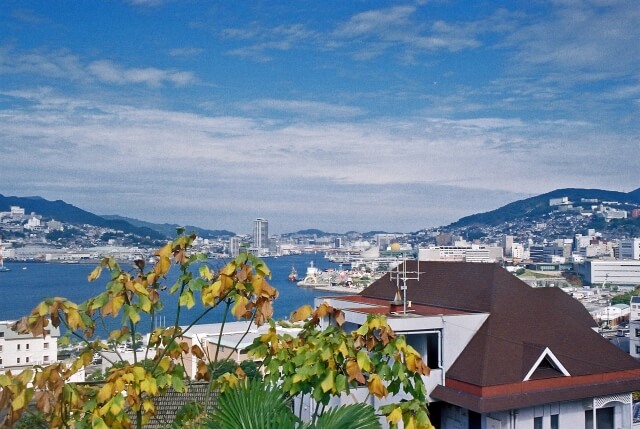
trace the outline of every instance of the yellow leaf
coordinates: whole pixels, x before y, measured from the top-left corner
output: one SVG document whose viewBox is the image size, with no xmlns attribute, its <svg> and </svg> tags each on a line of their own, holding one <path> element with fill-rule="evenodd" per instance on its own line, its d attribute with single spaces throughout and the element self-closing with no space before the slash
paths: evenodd
<svg viewBox="0 0 640 429">
<path fill-rule="evenodd" d="M 396 407 L 388 416 L 387 414 L 387 421 L 391 424 L 397 424 L 401 419 L 402 421 L 402 410 L 400 407 Z"/>
<path fill-rule="evenodd" d="M 248 303 L 248 299 L 244 296 L 240 296 L 236 298 L 236 302 L 232 309 L 233 314 L 238 318 L 244 316 L 246 313 L 246 304 Z"/>
<path fill-rule="evenodd" d="M 325 378 L 321 383 L 321 387 L 323 392 L 325 393 L 335 388 L 335 374 L 333 371 L 329 371 L 329 372 Z"/>
<path fill-rule="evenodd" d="M 303 305 L 297 309 L 292 313 L 291 320 L 294 322 L 301 321 L 306 319 L 312 314 L 313 310 L 311 306 L 309 305 Z"/>
<path fill-rule="evenodd" d="M 405 424 L 405 429 L 416 429 L 415 422 L 415 420 L 413 416 L 410 416 L 406 425 Z"/>
<path fill-rule="evenodd" d="M 88 277 L 88 281 L 92 282 L 99 278 L 100 275 L 102 270 L 102 266 L 100 265 L 99 265 L 90 273 Z"/>
<path fill-rule="evenodd" d="M 193 307 L 195 304 L 195 300 L 192 291 L 188 290 L 185 290 L 181 295 L 179 301 L 179 305 L 181 306 L 185 306 L 189 309 Z"/>
<path fill-rule="evenodd" d="M 368 389 L 370 393 L 379 398 L 383 398 L 383 397 L 387 396 L 388 392 L 386 387 L 379 376 L 376 374 L 372 374 L 369 378 Z"/>
<path fill-rule="evenodd" d="M 371 370 L 371 362 L 367 352 L 363 350 L 360 350 L 357 354 L 357 362 L 359 367 L 362 370 L 367 372 Z"/>
<path fill-rule="evenodd" d="M 101 403 L 105 402 L 110 399 L 113 393 L 113 385 L 110 383 L 105 383 L 102 387 L 98 393 L 97 400 Z"/>
</svg>

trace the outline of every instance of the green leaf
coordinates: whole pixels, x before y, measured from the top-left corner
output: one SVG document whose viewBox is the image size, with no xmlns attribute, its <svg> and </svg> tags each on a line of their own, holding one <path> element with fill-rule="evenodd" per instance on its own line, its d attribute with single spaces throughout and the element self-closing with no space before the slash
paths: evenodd
<svg viewBox="0 0 640 429">
<path fill-rule="evenodd" d="M 193 292 L 189 290 L 184 290 L 180 296 L 179 303 L 180 306 L 185 306 L 189 309 L 193 307 L 195 304 L 195 298 L 194 300 Z"/>
</svg>

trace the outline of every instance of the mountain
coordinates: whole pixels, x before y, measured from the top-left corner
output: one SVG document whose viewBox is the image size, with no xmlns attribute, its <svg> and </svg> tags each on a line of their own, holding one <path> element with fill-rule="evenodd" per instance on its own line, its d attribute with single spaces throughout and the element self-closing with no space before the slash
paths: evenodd
<svg viewBox="0 0 640 429">
<path fill-rule="evenodd" d="M 33 212 L 44 217 L 67 223 L 81 225 L 86 224 L 118 230 L 128 233 L 134 234 L 141 237 L 149 237 L 153 239 L 165 239 L 165 236 L 157 231 L 143 226 L 135 226 L 121 219 L 107 219 L 76 207 L 61 200 L 52 201 L 39 197 L 28 197 L 6 196 L 0 194 L 0 211 L 9 211 L 11 206 L 18 206 L 25 209 L 25 213 L 29 214 Z"/>
<path fill-rule="evenodd" d="M 172 238 L 176 236 L 176 230 L 183 227 L 186 233 L 195 232 L 200 238 L 217 238 L 232 237 L 236 235 L 235 233 L 227 230 L 211 230 L 189 225 L 183 226 L 175 224 L 170 224 L 166 223 L 162 224 L 157 224 L 117 215 L 102 215 L 103 218 L 113 220 L 125 221 L 134 226 L 148 228 L 158 232 L 169 238 Z"/>
<path fill-rule="evenodd" d="M 615 201 L 621 204 L 640 204 L 640 188 L 628 193 L 596 189 L 564 188 L 566 189 L 558 189 L 547 193 L 514 202 L 492 211 L 472 215 L 464 217 L 448 226 L 452 228 L 456 228 L 475 225 L 480 226 L 495 226 L 504 222 L 508 222 L 518 218 L 535 217 L 545 214 L 553 210 L 549 205 L 549 199 L 554 198 L 568 197 L 568 200 L 579 206 L 582 199 L 596 199 L 599 201 Z M 593 203 L 585 203 L 590 205 Z"/>
</svg>

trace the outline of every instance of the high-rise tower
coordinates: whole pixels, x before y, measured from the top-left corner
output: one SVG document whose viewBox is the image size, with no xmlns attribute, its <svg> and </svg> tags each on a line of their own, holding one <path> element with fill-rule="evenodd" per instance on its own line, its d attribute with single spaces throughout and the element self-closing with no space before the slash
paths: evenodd
<svg viewBox="0 0 640 429">
<path fill-rule="evenodd" d="M 260 254 L 268 253 L 269 249 L 268 226 L 268 221 L 262 218 L 258 218 L 254 220 L 253 234 L 253 238 L 252 247 Z"/>
</svg>

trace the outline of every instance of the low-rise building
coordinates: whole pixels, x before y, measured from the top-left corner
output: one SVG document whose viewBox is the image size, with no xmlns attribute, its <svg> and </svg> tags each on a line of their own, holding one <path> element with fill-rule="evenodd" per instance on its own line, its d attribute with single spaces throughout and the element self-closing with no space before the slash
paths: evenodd
<svg viewBox="0 0 640 429">
<path fill-rule="evenodd" d="M 45 336 L 33 336 L 30 334 L 20 334 L 12 330 L 11 327 L 16 321 L 0 321 L 0 368 L 2 371 L 13 370 L 18 370 L 37 365 L 46 365 L 57 361 L 57 340 L 60 334 L 59 329 L 51 326 L 45 328 Z"/>
<path fill-rule="evenodd" d="M 576 273 L 582 276 L 585 284 L 592 285 L 600 285 L 605 284 L 616 285 L 640 285 L 640 261 L 632 260 L 587 260 L 582 264 L 576 264 L 575 269 Z"/>
</svg>

